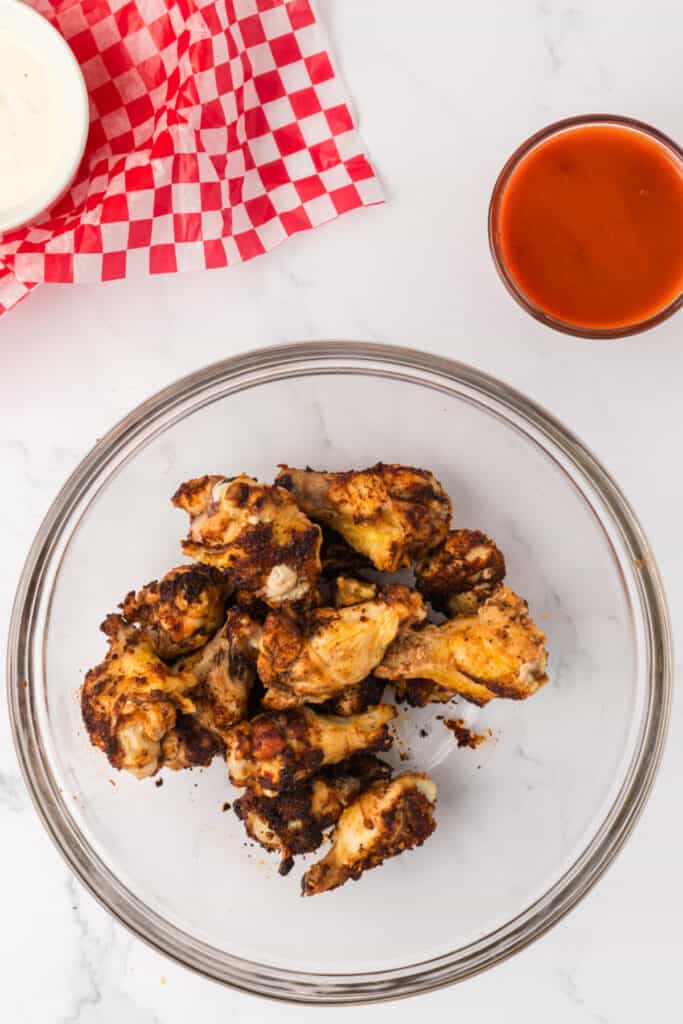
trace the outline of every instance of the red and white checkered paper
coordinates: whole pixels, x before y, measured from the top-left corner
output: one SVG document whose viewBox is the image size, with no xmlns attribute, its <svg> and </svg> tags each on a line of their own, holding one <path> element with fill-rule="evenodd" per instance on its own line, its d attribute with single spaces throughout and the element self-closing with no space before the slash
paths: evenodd
<svg viewBox="0 0 683 1024">
<path fill-rule="evenodd" d="M 87 150 L 75 183 L 63 199 L 38 224 L 0 235 L 0 314 L 7 311 L 40 282 L 100 282 L 129 276 L 229 266 L 268 251 L 296 232 L 312 228 L 350 210 L 382 201 L 381 189 L 356 132 L 343 87 L 333 68 L 323 31 L 308 0 L 31 0 L 34 6 L 60 29 L 80 62 L 89 92 L 91 119 Z"/>
</svg>

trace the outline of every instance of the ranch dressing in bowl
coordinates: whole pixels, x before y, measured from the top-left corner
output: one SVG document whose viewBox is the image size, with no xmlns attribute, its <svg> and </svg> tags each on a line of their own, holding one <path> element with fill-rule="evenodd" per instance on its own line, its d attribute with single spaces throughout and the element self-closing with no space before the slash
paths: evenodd
<svg viewBox="0 0 683 1024">
<path fill-rule="evenodd" d="M 57 160 L 55 133 L 55 114 L 48 79 L 43 68 L 30 51 L 18 45 L 3 32 L 0 36 L 0 176 L 0 201 L 2 208 L 15 206 L 23 203 L 41 188 Z"/>
<path fill-rule="evenodd" d="M 72 182 L 84 152 L 88 128 L 88 98 L 80 68 L 70 48 L 58 31 L 36 11 L 15 0 L 0 2 L 0 233 L 37 219 L 58 200 Z"/>
</svg>

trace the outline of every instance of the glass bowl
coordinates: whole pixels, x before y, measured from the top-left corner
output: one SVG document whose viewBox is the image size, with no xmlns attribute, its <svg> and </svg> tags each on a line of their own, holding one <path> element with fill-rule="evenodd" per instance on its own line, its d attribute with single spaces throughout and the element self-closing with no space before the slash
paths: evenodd
<svg viewBox="0 0 683 1024">
<path fill-rule="evenodd" d="M 678 167 L 683 175 L 683 151 L 677 143 L 657 129 L 636 119 L 610 114 L 588 114 L 571 117 L 552 123 L 525 140 L 505 163 L 494 186 L 488 212 L 488 233 L 490 250 L 497 273 L 510 294 L 525 311 L 539 321 L 556 330 L 579 338 L 605 340 L 626 338 L 657 326 L 683 307 L 683 292 L 675 297 L 669 304 L 647 317 L 625 325 L 610 327 L 585 326 L 560 319 L 540 307 L 522 289 L 508 266 L 500 236 L 501 209 L 508 184 L 521 164 L 532 151 L 557 135 L 590 125 L 608 125 L 625 129 L 646 137 L 660 147 L 672 164 Z"/>
<path fill-rule="evenodd" d="M 9 696 L 15 739 L 22 769 L 45 827 L 77 876 L 112 914 L 151 945 L 207 976 L 260 995 L 312 1003 L 362 1002 L 418 993 L 465 978 L 508 957 L 540 935 L 583 897 L 614 857 L 639 815 L 652 783 L 664 744 L 671 690 L 671 655 L 665 600 L 650 548 L 625 499 L 589 451 L 552 417 L 509 387 L 466 366 L 415 351 L 362 343 L 326 342 L 272 348 L 225 360 L 179 381 L 142 404 L 102 439 L 68 480 L 49 512 L 31 549 L 16 598 L 9 647 Z M 483 529 L 497 539 L 507 556 L 510 585 L 529 600 L 533 616 L 548 635 L 551 682 L 527 702 L 494 701 L 483 711 L 463 703 L 400 713 L 397 765 L 430 770 L 438 786 L 437 833 L 425 844 L 331 893 L 304 900 L 298 895 L 302 863 L 284 880 L 266 852 L 245 842 L 241 824 L 221 807 L 235 798 L 220 760 L 204 771 L 163 773 L 163 786 L 114 772 L 102 754 L 90 746 L 80 720 L 78 689 L 85 670 L 103 658 L 105 646 L 97 625 L 128 591 L 182 561 L 178 541 L 186 532 L 185 518 L 168 500 L 180 481 L 205 472 L 250 473 L 271 480 L 278 462 L 338 469 L 366 466 L 380 459 L 430 467 L 453 497 L 455 524 Z M 437 715 L 453 713 L 494 735 L 476 750 L 460 749 Z"/>
</svg>

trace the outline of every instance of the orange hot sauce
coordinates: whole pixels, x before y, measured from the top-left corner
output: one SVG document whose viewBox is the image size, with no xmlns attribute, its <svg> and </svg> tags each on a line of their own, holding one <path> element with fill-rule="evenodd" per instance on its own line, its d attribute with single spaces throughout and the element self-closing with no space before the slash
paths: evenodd
<svg viewBox="0 0 683 1024">
<path fill-rule="evenodd" d="M 683 297 L 683 159 L 676 145 L 625 123 L 588 123 L 559 128 L 506 167 L 493 195 L 490 226 L 492 247 L 501 272 L 528 303 L 562 326 L 579 328 L 578 333 L 626 333 L 673 306 Z"/>
</svg>

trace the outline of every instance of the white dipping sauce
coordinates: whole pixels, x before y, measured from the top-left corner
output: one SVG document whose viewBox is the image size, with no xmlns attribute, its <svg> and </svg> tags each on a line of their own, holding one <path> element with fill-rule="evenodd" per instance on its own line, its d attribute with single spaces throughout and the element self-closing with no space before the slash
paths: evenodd
<svg viewBox="0 0 683 1024">
<path fill-rule="evenodd" d="M 0 208 L 7 209 L 26 201 L 46 183 L 57 160 L 55 120 L 48 77 L 41 66 L 27 49 L 15 44 L 12 39 L 0 34 Z"/>
</svg>

